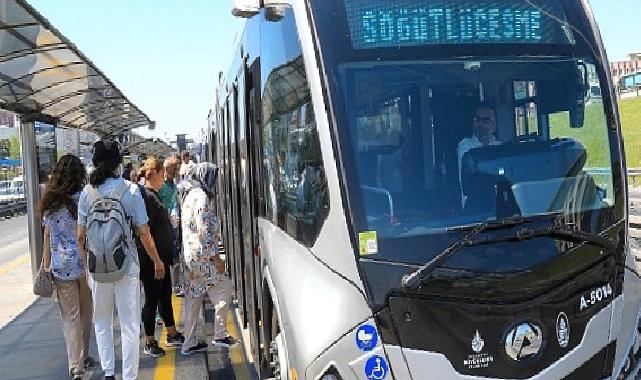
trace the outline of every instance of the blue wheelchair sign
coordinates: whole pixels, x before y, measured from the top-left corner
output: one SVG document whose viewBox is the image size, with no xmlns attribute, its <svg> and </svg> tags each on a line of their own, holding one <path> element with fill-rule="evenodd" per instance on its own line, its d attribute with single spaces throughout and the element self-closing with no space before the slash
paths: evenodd
<svg viewBox="0 0 641 380">
<path fill-rule="evenodd" d="M 378 338 L 377 332 L 375 327 L 371 325 L 362 325 L 357 329 L 356 334 L 356 343 L 359 348 L 364 351 L 371 351 L 376 347 Z"/>
<path fill-rule="evenodd" d="M 385 379 L 388 371 L 388 366 L 384 358 L 376 355 L 369 358 L 365 366 L 365 374 L 368 380 L 380 380 Z"/>
</svg>

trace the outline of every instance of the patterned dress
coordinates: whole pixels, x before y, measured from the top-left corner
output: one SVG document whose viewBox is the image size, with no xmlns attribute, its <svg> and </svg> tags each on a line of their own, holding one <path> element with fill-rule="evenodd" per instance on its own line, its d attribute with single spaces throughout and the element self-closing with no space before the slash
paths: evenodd
<svg viewBox="0 0 641 380">
<path fill-rule="evenodd" d="M 50 265 L 52 273 L 56 279 L 65 281 L 76 280 L 84 276 L 85 270 L 77 242 L 77 220 L 71 214 L 67 208 L 64 207 L 57 211 L 52 213 L 47 212 L 43 219 L 43 227 L 49 227 L 50 239 L 51 262 Z"/>
<path fill-rule="evenodd" d="M 216 283 L 217 270 L 211 261 L 212 257 L 218 254 L 218 244 L 220 240 L 220 223 L 218 218 L 211 209 L 210 202 L 205 192 L 199 188 L 192 188 L 187 195 L 182 206 L 182 217 L 184 257 L 187 272 L 185 278 L 186 283 L 193 297 L 198 297 L 204 294 L 209 287 Z"/>
</svg>

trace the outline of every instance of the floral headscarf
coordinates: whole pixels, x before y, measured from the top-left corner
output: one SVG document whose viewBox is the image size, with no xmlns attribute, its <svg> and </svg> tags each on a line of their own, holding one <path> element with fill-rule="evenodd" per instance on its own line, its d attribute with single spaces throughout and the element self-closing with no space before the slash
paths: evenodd
<svg viewBox="0 0 641 380">
<path fill-rule="evenodd" d="M 218 175 L 218 168 L 216 165 L 209 163 L 200 163 L 198 164 L 191 165 L 187 174 L 187 180 L 192 186 L 200 188 L 206 193 L 208 197 L 211 197 L 214 189 L 214 185 Z"/>
</svg>

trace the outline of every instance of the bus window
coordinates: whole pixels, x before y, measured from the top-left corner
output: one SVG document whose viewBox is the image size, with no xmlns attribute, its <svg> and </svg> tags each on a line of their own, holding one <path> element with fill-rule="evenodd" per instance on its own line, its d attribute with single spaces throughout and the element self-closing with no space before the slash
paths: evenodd
<svg viewBox="0 0 641 380">
<path fill-rule="evenodd" d="M 328 211 L 328 198 L 327 187 L 313 107 L 300 45 L 297 34 L 293 12 L 289 8 L 280 22 L 263 22 L 263 39 L 266 41 L 262 55 L 262 76 L 265 80 L 262 91 L 263 125 L 264 170 L 266 174 L 266 193 L 268 216 L 272 221 L 297 240 L 309 246 L 313 244 L 321 228 Z"/>
<path fill-rule="evenodd" d="M 350 178 L 358 181 L 358 196 L 363 208 L 363 231 L 377 230 L 379 239 L 397 239 L 436 233 L 445 228 L 490 220 L 516 214 L 527 216 L 565 212 L 572 214 L 604 209 L 614 204 L 613 193 L 612 163 L 607 122 L 602 102 L 584 103 L 589 91 L 579 73 L 594 71 L 594 65 L 573 59 L 533 62 L 523 59 L 498 62 L 482 61 L 470 65 L 465 62 L 427 62 L 403 64 L 357 65 L 345 62 L 338 71 L 344 90 L 345 107 L 354 159 L 354 174 Z M 495 123 L 488 145 L 482 142 L 475 129 L 476 118 L 486 123 Z M 514 193 L 514 204 L 500 204 L 496 193 L 500 185 Z M 533 79 L 515 87 L 515 75 L 528 71 Z M 585 191 L 585 196 L 576 202 L 568 200 L 578 191 Z M 426 178 L 431 172 L 436 179 L 433 186 L 428 186 Z M 398 251 L 391 250 L 385 253 L 397 258 Z M 460 147 L 464 142 L 470 146 L 462 152 Z M 483 108 L 484 115 L 478 116 L 479 107 Z M 585 97 L 578 103 L 578 95 Z"/>
<path fill-rule="evenodd" d="M 614 193 L 612 171 L 612 164 L 609 150 L 605 144 L 608 140 L 608 129 L 603 127 L 607 125 L 607 119 L 601 102 L 587 102 L 585 108 L 583 128 L 571 128 L 569 112 L 560 112 L 549 115 L 550 133 L 550 138 L 566 138 L 575 140 L 581 142 L 586 151 L 586 162 L 584 167 L 584 171 L 590 174 L 597 186 L 602 192 L 605 202 L 610 205 L 614 205 Z M 591 84 L 591 91 L 600 93 L 600 88 L 598 84 Z M 594 70 L 594 65 L 588 65 L 588 70 Z"/>
<path fill-rule="evenodd" d="M 537 107 L 536 102 L 536 81 L 514 81 L 514 88 L 515 114 L 516 136 L 521 136 L 533 134 L 539 135 Z"/>
</svg>

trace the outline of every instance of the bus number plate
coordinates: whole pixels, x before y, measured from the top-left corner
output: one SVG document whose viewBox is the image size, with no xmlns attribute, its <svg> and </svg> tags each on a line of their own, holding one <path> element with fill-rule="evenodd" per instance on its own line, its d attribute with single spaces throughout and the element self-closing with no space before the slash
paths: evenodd
<svg viewBox="0 0 641 380">
<path fill-rule="evenodd" d="M 585 294 L 581 296 L 580 305 L 580 311 L 586 309 L 611 297 L 613 293 L 611 285 L 609 283 L 599 287 L 592 290 L 589 294 Z"/>
</svg>

